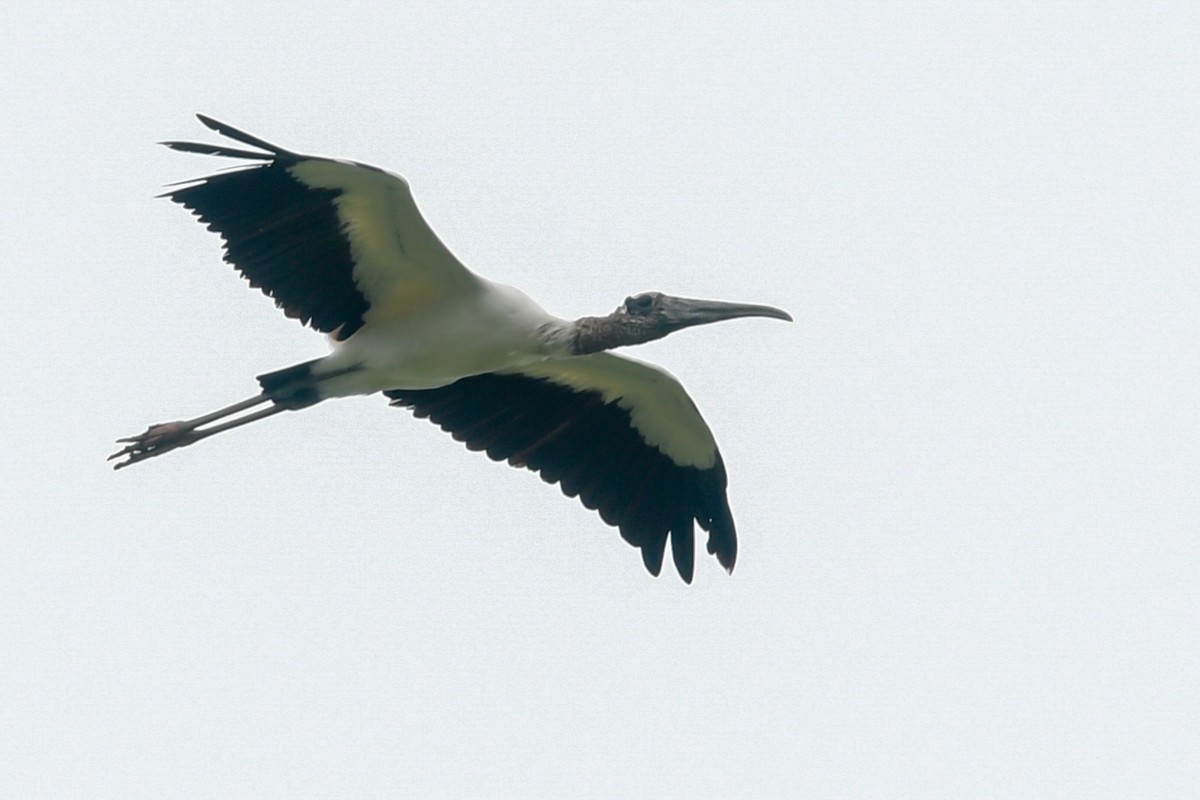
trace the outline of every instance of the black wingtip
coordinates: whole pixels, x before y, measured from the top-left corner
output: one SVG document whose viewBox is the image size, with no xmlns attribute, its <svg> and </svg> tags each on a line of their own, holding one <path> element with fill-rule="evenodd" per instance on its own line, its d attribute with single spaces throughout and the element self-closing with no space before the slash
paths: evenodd
<svg viewBox="0 0 1200 800">
<path fill-rule="evenodd" d="M 710 530 L 706 550 L 717 558 L 719 564 L 725 569 L 728 574 L 732 574 L 736 565 L 737 555 L 737 546 L 736 535 L 732 533 L 732 520 L 730 519 L 728 528 L 718 531 L 717 526 Z"/>
<path fill-rule="evenodd" d="M 245 144 L 263 149 L 276 156 L 290 157 L 295 158 L 297 154 L 280 147 L 230 125 L 203 114 L 197 113 L 196 117 L 204 125 L 217 133 Z"/>
<path fill-rule="evenodd" d="M 719 533 L 715 530 L 710 532 L 707 547 L 708 552 L 716 557 L 719 563 L 728 574 L 732 574 L 736 565 L 737 553 L 737 544 L 736 537 L 723 531 Z"/>
<path fill-rule="evenodd" d="M 208 155 L 257 160 L 271 160 L 277 156 L 271 152 L 259 152 L 202 143 L 170 140 L 157 143 L 177 151 Z"/>
<path fill-rule="evenodd" d="M 644 565 L 652 576 L 657 577 L 661 574 L 667 539 L 666 533 L 661 535 L 652 535 L 638 545 L 640 549 Z M 622 531 L 623 537 L 626 532 Z"/>
<path fill-rule="evenodd" d="M 672 556 L 677 572 L 685 583 L 691 585 L 694 575 L 695 547 L 692 518 L 690 514 L 685 520 L 681 520 L 671 529 L 670 537 Z"/>
</svg>

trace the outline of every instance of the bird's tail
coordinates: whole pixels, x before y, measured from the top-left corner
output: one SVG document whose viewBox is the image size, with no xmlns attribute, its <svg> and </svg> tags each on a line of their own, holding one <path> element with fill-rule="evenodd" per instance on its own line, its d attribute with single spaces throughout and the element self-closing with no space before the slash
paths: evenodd
<svg viewBox="0 0 1200 800">
<path fill-rule="evenodd" d="M 317 390 L 318 379 L 314 372 L 313 368 L 321 359 L 312 360 L 260 375 L 256 379 L 264 392 L 275 405 L 293 409 L 300 409 L 316 404 L 322 399 Z"/>
</svg>

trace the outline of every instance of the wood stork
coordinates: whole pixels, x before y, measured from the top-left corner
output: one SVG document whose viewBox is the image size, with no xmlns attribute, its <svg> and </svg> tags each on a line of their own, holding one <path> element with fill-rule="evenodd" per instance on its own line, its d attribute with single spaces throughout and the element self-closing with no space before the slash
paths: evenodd
<svg viewBox="0 0 1200 800">
<path fill-rule="evenodd" d="M 752 316 L 792 320 L 786 312 L 768 306 L 693 300 L 652 292 L 631 296 L 611 314 L 572 321 L 552 316 L 518 290 L 481 278 L 458 261 L 423 219 L 404 178 L 369 165 L 294 153 L 203 115 L 197 116 L 206 127 L 255 150 L 190 142 L 162 142 L 173 150 L 251 160 L 254 164 L 177 185 L 163 195 L 186 208 L 224 239 L 225 259 L 290 316 L 330 336 L 333 351 L 327 356 L 259 376 L 259 395 L 194 419 L 153 425 L 141 434 L 117 440 L 127 446 L 109 457 L 118 469 L 244 424 L 335 397 L 382 392 L 396 405 L 432 421 L 471 449 L 536 472 L 595 511 L 640 550 L 646 569 L 658 576 L 669 536 L 675 566 L 686 583 L 694 577 L 694 520 L 708 533 L 707 549 L 730 572 L 738 553 L 735 528 L 726 497 L 727 476 L 714 436 L 677 379 L 658 367 L 602 351 L 650 341 L 690 326 Z"/>
</svg>

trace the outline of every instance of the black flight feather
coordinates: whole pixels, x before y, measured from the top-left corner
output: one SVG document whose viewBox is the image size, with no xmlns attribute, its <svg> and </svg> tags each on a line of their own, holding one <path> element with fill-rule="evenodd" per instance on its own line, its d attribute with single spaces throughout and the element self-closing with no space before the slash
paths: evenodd
<svg viewBox="0 0 1200 800">
<path fill-rule="evenodd" d="M 671 542 L 673 561 L 681 577 L 690 584 L 694 567 L 694 522 L 709 532 L 708 551 L 730 572 L 736 560 L 736 533 L 726 498 L 726 472 L 719 453 L 713 466 L 707 469 L 679 465 L 646 441 L 631 423 L 630 413 L 615 403 L 606 403 L 599 392 L 576 390 L 545 379 L 523 375 L 491 373 L 464 378 L 443 388 L 415 390 L 397 389 L 384 391 L 395 406 L 408 408 L 419 418 L 428 418 L 472 450 L 484 450 L 491 459 L 536 471 L 546 482 L 559 483 L 565 495 L 578 497 L 586 507 L 597 510 L 605 522 L 618 526 L 624 539 L 640 549 L 645 566 L 652 574 L 659 575 L 668 538 Z"/>
</svg>

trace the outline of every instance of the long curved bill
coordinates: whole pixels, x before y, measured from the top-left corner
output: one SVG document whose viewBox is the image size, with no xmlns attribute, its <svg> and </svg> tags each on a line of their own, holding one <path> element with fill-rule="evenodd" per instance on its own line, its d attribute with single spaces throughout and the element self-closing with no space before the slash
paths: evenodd
<svg viewBox="0 0 1200 800">
<path fill-rule="evenodd" d="M 766 317 L 793 322 L 792 316 L 781 309 L 765 305 L 734 303 L 674 297 L 663 297 L 663 310 L 672 324 L 680 328 L 712 323 L 742 317 Z"/>
</svg>

